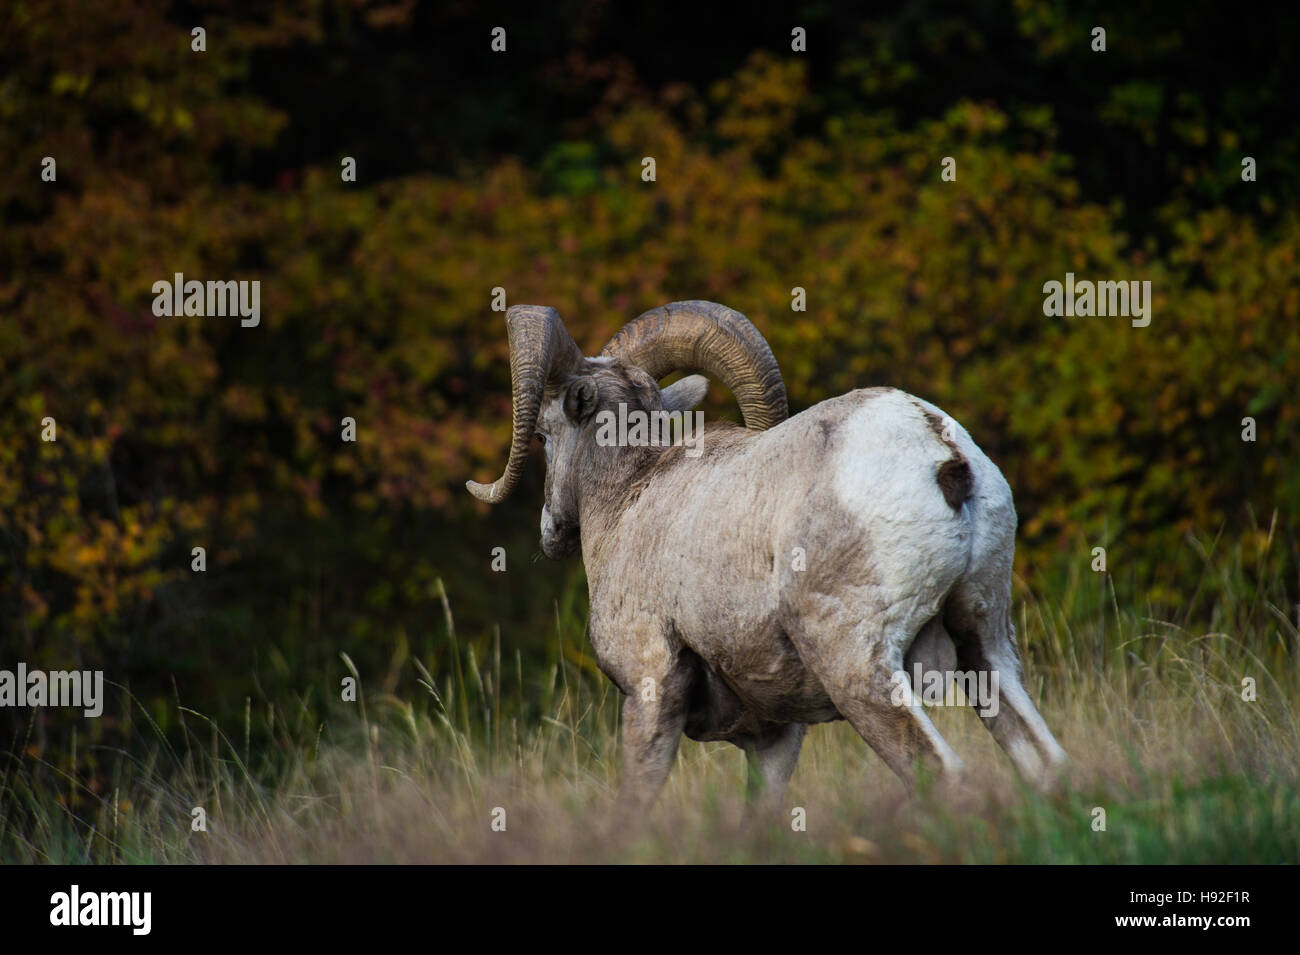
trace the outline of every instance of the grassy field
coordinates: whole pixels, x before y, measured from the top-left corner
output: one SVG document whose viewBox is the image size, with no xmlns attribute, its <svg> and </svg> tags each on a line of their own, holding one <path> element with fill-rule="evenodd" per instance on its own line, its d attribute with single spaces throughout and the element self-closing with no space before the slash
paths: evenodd
<svg viewBox="0 0 1300 955">
<path fill-rule="evenodd" d="M 423 661 L 408 655 L 402 640 L 383 678 L 360 677 L 358 702 L 322 704 L 320 690 L 277 705 L 249 703 L 243 725 L 218 727 L 177 699 L 179 733 L 163 734 L 143 707 L 134 707 L 136 740 L 123 751 L 99 755 L 112 763 L 111 780 L 93 791 L 65 769 L 31 755 L 9 756 L 0 770 L 0 862 L 747 862 L 1294 863 L 1300 861 L 1300 689 L 1295 618 L 1281 569 L 1291 565 L 1288 546 L 1263 527 L 1226 549 L 1189 539 L 1187 549 L 1200 572 L 1127 589 L 1084 566 L 1040 594 L 1016 583 L 1017 624 L 1031 692 L 1072 760 L 1068 777 L 1053 795 L 1025 787 L 968 708 L 931 708 L 940 730 L 966 761 L 970 774 L 961 791 L 910 795 L 844 722 L 812 728 L 780 819 L 742 825 L 743 755 L 729 745 L 684 742 L 673 775 L 653 813 L 634 829 L 613 827 L 609 812 L 618 781 L 618 693 L 595 671 L 576 594 L 556 604 L 554 664 L 544 673 L 529 673 L 499 635 L 470 643 L 459 640 L 445 593 L 434 596 L 440 650 Z M 205 808 L 207 832 L 191 831 L 192 808 Z M 1243 700 L 1243 678 L 1254 679 L 1255 700 Z M 491 829 L 496 808 L 504 809 L 505 831 Z M 792 827 L 796 806 L 807 821 L 803 832 Z M 1098 809 L 1105 810 L 1105 831 L 1094 828 Z"/>
</svg>

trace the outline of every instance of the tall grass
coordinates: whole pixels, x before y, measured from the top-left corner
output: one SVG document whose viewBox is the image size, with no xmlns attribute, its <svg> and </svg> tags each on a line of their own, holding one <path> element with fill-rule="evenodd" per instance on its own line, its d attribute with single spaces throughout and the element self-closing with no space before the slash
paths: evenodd
<svg viewBox="0 0 1300 955">
<path fill-rule="evenodd" d="M 828 861 L 897 862 L 1300 862 L 1300 735 L 1296 613 L 1285 576 L 1295 561 L 1273 526 L 1252 529 L 1230 547 L 1188 538 L 1186 552 L 1171 559 L 1172 579 L 1137 582 L 1080 568 L 1062 570 L 1040 594 L 1016 582 L 1017 626 L 1031 691 L 1073 762 L 1060 789 L 1043 795 L 1022 784 L 973 713 L 965 708 L 932 708 L 930 715 L 970 768 L 961 790 L 910 795 L 844 722 L 812 729 L 780 819 L 742 826 L 743 755 L 729 745 L 683 742 L 676 769 L 654 812 L 633 830 L 610 829 L 608 812 L 617 786 L 619 695 L 595 668 L 585 631 L 585 603 L 580 579 L 556 602 L 551 661 L 530 673 L 499 632 L 468 641 L 457 633 L 450 600 L 440 585 L 430 600 L 439 620 L 426 652 L 414 656 L 400 638 L 388 674 L 367 676 L 341 655 L 339 674 L 357 680 L 356 702 L 339 701 L 338 680 L 276 705 L 248 700 L 243 725 L 222 728 L 175 699 L 179 735 L 162 733 L 152 715 L 118 688 L 135 719 L 131 745 L 105 755 L 113 771 L 96 786 L 16 744 L 0 770 L 0 860 L 21 862 Z M 197 807 L 206 813 L 206 832 L 191 828 Z M 1254 700 L 1243 699 L 1244 680 L 1254 680 Z"/>
</svg>

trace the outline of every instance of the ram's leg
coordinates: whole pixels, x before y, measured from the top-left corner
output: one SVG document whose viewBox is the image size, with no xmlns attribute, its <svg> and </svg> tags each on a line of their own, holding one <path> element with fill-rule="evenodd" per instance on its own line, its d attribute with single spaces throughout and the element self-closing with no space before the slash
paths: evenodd
<svg viewBox="0 0 1300 955">
<path fill-rule="evenodd" d="M 915 784 L 918 765 L 923 764 L 943 778 L 960 776 L 964 764 L 938 732 L 912 688 L 904 670 L 904 651 L 929 615 L 901 614 L 896 617 L 851 623 L 842 612 L 807 620 L 796 646 L 838 710 L 871 747 L 910 788 Z"/>
<path fill-rule="evenodd" d="M 958 777 L 964 768 L 961 759 L 940 735 L 908 681 L 898 677 L 902 673 L 903 655 L 896 647 L 894 652 L 861 667 L 847 679 L 827 688 L 838 709 L 889 767 L 910 787 L 915 785 L 918 767 L 924 765 L 928 771 L 946 778 Z"/>
<path fill-rule="evenodd" d="M 1001 627 L 988 622 L 968 630 L 955 630 L 959 668 L 974 675 L 974 683 L 982 690 L 971 702 L 982 720 L 1017 768 L 1025 777 L 1040 783 L 1047 783 L 1067 761 L 1067 756 L 1046 725 L 1021 682 L 1020 663 L 1014 645 L 1010 622 L 1006 620 Z"/>
<path fill-rule="evenodd" d="M 1010 588 L 1005 584 L 992 593 L 972 583 L 962 583 L 954 592 L 945 611 L 946 622 L 956 644 L 958 667 L 978 690 L 970 703 L 1022 775 L 1041 784 L 1050 782 L 1067 761 L 1067 755 L 1053 736 L 1022 684 L 1021 665 L 1009 616 L 1009 597 L 1000 596 Z"/>
<path fill-rule="evenodd" d="M 661 665 L 642 676 L 629 681 L 631 692 L 625 697 L 622 713 L 623 774 L 618 801 L 620 811 L 631 812 L 643 810 L 653 802 L 664 785 L 673 765 L 687 716 L 691 670 L 674 656 L 669 660 L 665 654 Z"/>
<path fill-rule="evenodd" d="M 805 725 L 796 723 L 777 726 L 759 736 L 744 743 L 747 766 L 747 784 L 746 789 L 747 817 L 752 818 L 771 815 L 781 807 L 785 792 L 798 760 L 806 729 Z"/>
</svg>

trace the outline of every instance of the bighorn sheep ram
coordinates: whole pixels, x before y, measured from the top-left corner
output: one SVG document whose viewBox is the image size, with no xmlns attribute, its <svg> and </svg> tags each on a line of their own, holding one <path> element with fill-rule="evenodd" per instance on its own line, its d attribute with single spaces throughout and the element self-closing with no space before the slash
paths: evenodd
<svg viewBox="0 0 1300 955">
<path fill-rule="evenodd" d="M 936 730 L 910 685 L 898 699 L 899 675 L 921 659 L 935 668 L 997 675 L 1000 699 L 980 716 L 1021 773 L 1043 780 L 1067 758 L 1024 690 L 1009 603 L 1016 517 L 1008 483 L 964 429 L 927 401 L 890 388 L 869 388 L 828 399 L 789 419 L 784 382 L 768 344 L 744 315 L 716 303 L 688 300 L 652 310 L 624 326 L 596 358 L 584 358 L 553 308 L 519 305 L 508 310 L 514 429 L 505 473 L 491 486 L 467 482 L 474 497 L 495 504 L 516 488 L 534 432 L 543 438 L 547 469 L 540 541 L 547 557 L 563 558 L 581 548 L 589 582 L 590 638 L 599 667 L 623 692 L 624 769 L 620 802 L 634 807 L 652 802 L 669 774 L 682 733 L 696 740 L 728 740 L 747 751 L 751 794 L 778 801 L 793 772 L 807 724 L 845 718 L 895 772 L 909 784 L 920 760 L 950 778 L 962 762 Z M 684 446 L 625 446 L 595 439 L 600 411 L 689 411 L 706 396 L 707 378 L 695 374 L 661 390 L 656 381 L 679 369 L 717 377 L 731 388 L 746 425 L 711 424 L 693 458 Z"/>
</svg>

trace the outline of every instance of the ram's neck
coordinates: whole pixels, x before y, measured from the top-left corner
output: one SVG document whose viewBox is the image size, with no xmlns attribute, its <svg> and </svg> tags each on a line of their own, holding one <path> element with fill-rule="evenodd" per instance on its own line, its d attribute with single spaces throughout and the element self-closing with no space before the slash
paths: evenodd
<svg viewBox="0 0 1300 955">
<path fill-rule="evenodd" d="M 620 446 L 602 447 L 591 445 L 586 450 L 581 466 L 582 478 L 579 482 L 579 515 L 583 556 L 590 575 L 614 536 L 622 516 L 646 488 L 659 467 L 662 456 L 675 452 L 673 448 Z"/>
<path fill-rule="evenodd" d="M 635 506 L 645 494 L 665 493 L 669 487 L 685 488 L 699 484 L 700 469 L 727 467 L 729 461 L 742 452 L 758 433 L 725 421 L 709 422 L 707 434 L 697 430 L 689 444 L 641 447 L 611 447 L 589 446 L 580 465 L 579 517 L 582 549 L 589 580 L 594 583 L 604 556 L 627 532 L 624 526 L 630 511 L 646 512 Z"/>
</svg>

